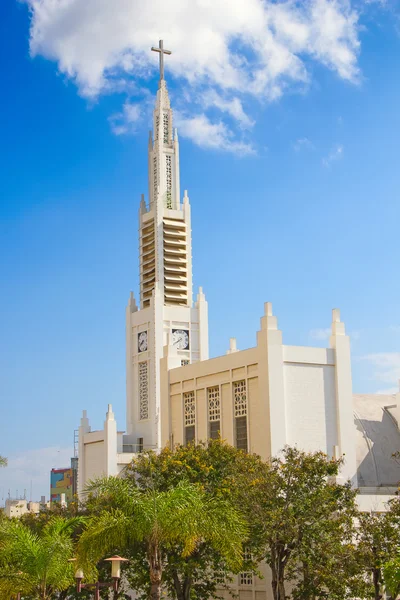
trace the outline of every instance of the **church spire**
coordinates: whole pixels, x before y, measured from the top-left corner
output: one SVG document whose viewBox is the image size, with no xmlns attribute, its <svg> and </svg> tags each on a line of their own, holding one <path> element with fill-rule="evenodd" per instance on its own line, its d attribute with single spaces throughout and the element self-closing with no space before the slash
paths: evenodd
<svg viewBox="0 0 400 600">
<path fill-rule="evenodd" d="M 165 306 L 192 306 L 191 230 L 190 223 L 190 204 L 187 195 L 181 202 L 180 193 L 179 144 L 177 133 L 173 126 L 173 116 L 164 75 L 164 55 L 172 52 L 164 49 L 163 40 L 159 40 L 159 48 L 152 47 L 152 51 L 158 52 L 160 56 L 160 77 L 153 117 L 153 130 L 150 134 L 148 148 L 149 200 L 149 208 L 142 202 L 140 212 L 141 292 L 140 305 L 142 309 L 150 306 L 153 292 L 157 285 Z"/>
</svg>

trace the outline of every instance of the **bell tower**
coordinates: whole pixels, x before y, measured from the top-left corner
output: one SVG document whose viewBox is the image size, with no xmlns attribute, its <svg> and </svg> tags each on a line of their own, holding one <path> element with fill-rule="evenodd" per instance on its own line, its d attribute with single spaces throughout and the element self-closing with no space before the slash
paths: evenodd
<svg viewBox="0 0 400 600">
<path fill-rule="evenodd" d="M 140 448 L 160 448 L 160 360 L 163 354 L 163 347 L 169 343 L 176 347 L 181 358 L 181 365 L 208 359 L 208 309 L 204 294 L 200 288 L 196 302 L 193 306 L 192 288 L 191 220 L 189 199 L 186 190 L 182 200 L 180 195 L 179 144 L 177 130 L 173 128 L 173 112 L 171 108 L 164 73 L 164 54 L 171 54 L 160 39 L 159 48 L 151 48 L 160 54 L 160 76 L 153 118 L 153 129 L 150 133 L 148 147 L 148 204 L 142 194 L 139 212 L 139 243 L 140 299 L 138 308 L 132 292 L 128 305 L 126 315 L 127 428 L 124 443 Z"/>
</svg>

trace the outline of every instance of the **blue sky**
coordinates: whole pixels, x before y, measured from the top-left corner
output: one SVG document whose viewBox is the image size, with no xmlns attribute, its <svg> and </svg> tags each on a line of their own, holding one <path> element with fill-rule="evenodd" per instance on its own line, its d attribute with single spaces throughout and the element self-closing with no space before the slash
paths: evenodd
<svg viewBox="0 0 400 600">
<path fill-rule="evenodd" d="M 192 207 L 194 285 L 202 285 L 209 302 L 211 356 L 226 352 L 230 337 L 236 335 L 239 349 L 254 345 L 264 302 L 271 300 L 286 344 L 326 345 L 332 307 L 339 307 L 352 341 L 354 392 L 394 390 L 400 377 L 399 251 L 400 3 L 315 0 L 302 4 L 249 0 L 246 12 L 225 13 L 226 0 L 205 3 L 176 0 L 167 16 L 158 0 L 150 0 L 142 10 L 136 0 L 118 0 L 111 15 L 108 2 L 74 0 L 17 2 L 6 0 L 0 6 L 0 41 L 2 61 L 2 92 L 0 96 L 1 165 L 0 282 L 0 394 L 3 410 L 0 453 L 10 457 L 10 467 L 0 474 L 0 499 L 32 486 L 34 498 L 48 493 L 48 469 L 66 465 L 82 409 L 87 408 L 93 428 L 101 426 L 108 402 L 112 402 L 120 428 L 125 422 L 124 309 L 131 289 L 138 291 L 137 211 L 141 192 L 147 193 L 147 138 L 157 81 L 156 58 L 148 49 L 162 36 L 174 52 L 167 63 L 167 79 L 180 133 L 182 189 L 188 189 Z"/>
</svg>

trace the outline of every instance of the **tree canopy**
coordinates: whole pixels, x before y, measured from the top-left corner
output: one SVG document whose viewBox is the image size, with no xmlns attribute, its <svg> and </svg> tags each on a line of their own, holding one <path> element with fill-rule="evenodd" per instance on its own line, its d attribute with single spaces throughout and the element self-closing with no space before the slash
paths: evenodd
<svg viewBox="0 0 400 600">
<path fill-rule="evenodd" d="M 32 599 L 49 600 L 53 598 L 56 592 L 64 590 L 74 583 L 74 565 L 68 560 L 74 557 L 74 543 L 71 535 L 81 522 L 80 518 L 66 519 L 57 516 L 49 520 L 39 533 L 34 533 L 30 527 L 16 519 L 3 520 L 0 525 L 0 600 L 8 600 L 19 592 Z"/>
<path fill-rule="evenodd" d="M 92 494 L 91 502 L 92 508 L 98 500 L 100 511 L 89 518 L 78 543 L 78 556 L 82 564 L 94 564 L 103 556 L 117 547 L 123 550 L 135 550 L 137 544 L 143 544 L 148 571 L 150 587 L 149 594 L 152 599 L 156 600 L 160 599 L 165 553 L 172 548 L 184 558 L 193 554 L 199 545 L 203 542 L 218 551 L 231 569 L 236 569 L 241 565 L 242 543 L 248 534 L 244 518 L 228 501 L 208 495 L 200 487 L 183 480 L 167 490 L 161 491 L 154 488 L 140 489 L 131 479 L 111 477 L 94 481 L 88 488 L 88 492 Z"/>
<path fill-rule="evenodd" d="M 206 600 L 219 598 L 224 588 L 235 597 L 235 575 L 245 572 L 260 575 L 266 563 L 272 574 L 271 589 L 274 600 L 344 600 L 352 598 L 383 600 L 386 591 L 395 600 L 400 593 L 400 498 L 392 500 L 386 513 L 359 513 L 356 502 L 356 491 L 349 485 L 336 482 L 343 460 L 331 459 L 321 452 L 308 453 L 288 446 L 278 456 L 265 461 L 258 456 L 232 447 L 220 440 L 212 440 L 205 444 L 191 444 L 161 451 L 140 453 L 118 477 L 102 478 L 90 483 L 83 503 L 73 502 L 66 509 L 55 505 L 38 515 L 28 514 L 18 519 L 0 519 L 0 600 L 12 597 L 21 590 L 24 600 L 71 600 L 76 598 L 73 575 L 77 565 L 84 568 L 85 582 L 110 580 L 109 566 L 102 560 L 114 553 L 130 559 L 124 567 L 124 578 L 139 600 L 159 600 L 162 590 L 169 598 L 179 600 Z M 113 600 L 124 597 L 124 584 Z M 82 597 L 90 598 L 90 591 L 82 591 Z M 74 556 L 78 559 L 74 566 L 68 560 Z"/>
</svg>

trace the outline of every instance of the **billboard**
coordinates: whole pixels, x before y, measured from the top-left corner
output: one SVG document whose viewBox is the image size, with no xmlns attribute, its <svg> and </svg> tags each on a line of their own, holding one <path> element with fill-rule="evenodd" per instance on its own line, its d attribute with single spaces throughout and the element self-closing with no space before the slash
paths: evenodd
<svg viewBox="0 0 400 600">
<path fill-rule="evenodd" d="M 52 469 L 50 477 L 50 498 L 51 502 L 61 502 L 61 494 L 65 494 L 65 500 L 68 502 L 72 500 L 74 492 L 74 470 L 71 468 L 66 468 L 62 469 Z"/>
</svg>

